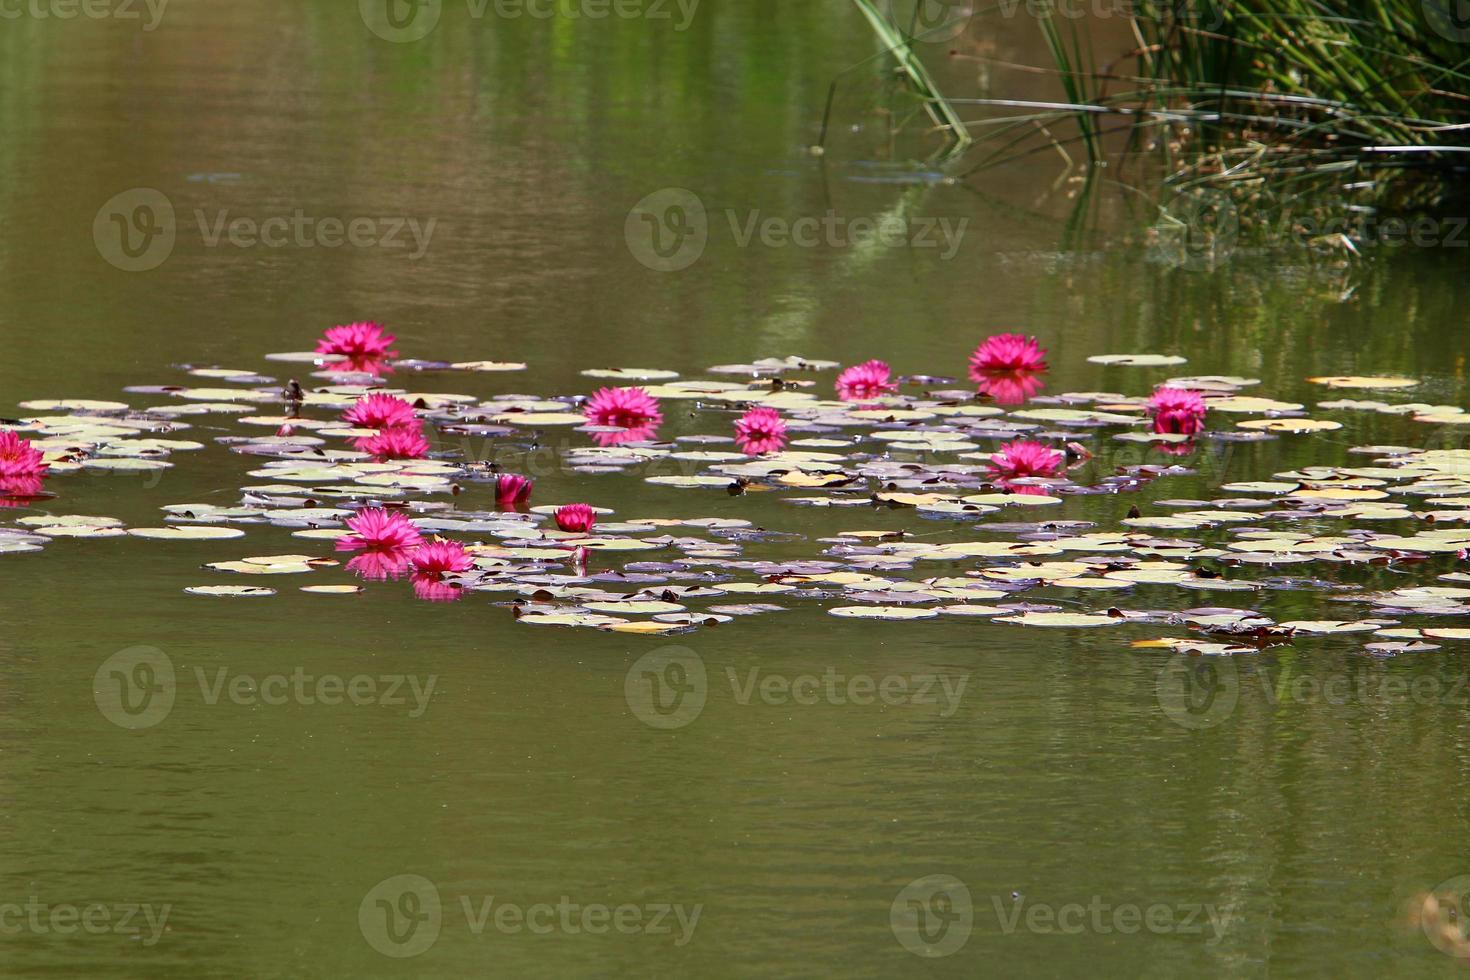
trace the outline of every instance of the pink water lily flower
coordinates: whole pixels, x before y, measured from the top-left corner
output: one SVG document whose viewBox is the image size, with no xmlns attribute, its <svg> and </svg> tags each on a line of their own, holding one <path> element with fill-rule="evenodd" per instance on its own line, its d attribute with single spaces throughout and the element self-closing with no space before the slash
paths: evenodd
<svg viewBox="0 0 1470 980">
<path fill-rule="evenodd" d="M 328 328 L 316 345 L 316 353 L 341 356 L 354 360 L 368 360 L 396 356 L 398 352 L 391 348 L 396 339 L 395 335 L 386 333 L 377 322 L 355 322 Z"/>
<path fill-rule="evenodd" d="M 361 510 L 346 521 L 347 526 L 356 533 L 337 539 L 338 551 L 366 549 L 382 551 L 409 550 L 422 544 L 421 533 L 402 512 L 380 508 L 370 508 Z"/>
<path fill-rule="evenodd" d="M 0 430 L 0 478 L 40 477 L 48 471 L 50 465 L 44 462 L 44 454 L 33 447 L 30 441 L 20 437 L 12 430 Z"/>
<path fill-rule="evenodd" d="M 361 441 L 359 448 L 375 457 L 378 461 L 418 459 L 426 457 L 431 447 L 419 428 L 396 427 L 382 430 L 375 436 Z"/>
<path fill-rule="evenodd" d="M 1056 475 L 1064 465 L 1065 454 L 1042 443 L 1031 440 L 1018 440 L 1001 445 L 999 452 L 993 453 L 987 467 L 990 477 L 1002 482 L 1029 477 L 1050 477 Z"/>
<path fill-rule="evenodd" d="M 495 486 L 496 507 L 501 510 L 511 510 L 528 501 L 534 486 L 534 481 L 524 476 L 506 473 L 498 475 Z"/>
<path fill-rule="evenodd" d="M 411 558 L 413 569 L 412 582 L 415 594 L 420 599 L 431 601 L 453 601 L 461 597 L 463 590 L 459 584 L 442 580 L 445 574 L 467 572 L 474 568 L 473 558 L 460 543 L 443 539 L 437 539 L 414 550 Z"/>
<path fill-rule="evenodd" d="M 416 573 L 420 575 L 437 576 L 447 573 L 459 573 L 468 571 L 473 568 L 473 559 L 462 545 L 457 542 L 441 539 L 436 539 L 431 542 L 423 545 L 413 552 L 411 559 Z"/>
<path fill-rule="evenodd" d="M 770 452 L 779 452 L 785 444 L 787 429 L 786 423 L 776 410 L 764 406 L 751 409 L 735 423 L 736 442 L 744 452 L 750 455 L 759 455 Z"/>
<path fill-rule="evenodd" d="M 1153 432 L 1192 435 L 1203 430 L 1207 409 L 1205 402 L 1199 393 L 1179 388 L 1164 387 L 1156 390 L 1148 403 L 1148 408 L 1153 417 Z"/>
<path fill-rule="evenodd" d="M 881 360 L 874 359 L 849 367 L 840 373 L 835 384 L 839 399 L 846 401 L 864 400 L 880 397 L 897 391 L 897 384 L 891 380 L 891 370 L 889 365 Z"/>
<path fill-rule="evenodd" d="M 989 372 L 1028 371 L 1038 372 L 1047 370 L 1046 351 L 1035 338 L 1019 334 L 1001 334 L 989 337 L 978 346 L 970 357 L 969 370 L 971 379 L 980 383 Z"/>
<path fill-rule="evenodd" d="M 413 427 L 419 424 L 413 405 L 401 398 L 390 394 L 374 393 L 361 398 L 343 413 L 343 420 L 358 428 L 383 429 L 397 427 Z"/>
<path fill-rule="evenodd" d="M 559 529 L 565 532 L 580 533 L 585 533 L 591 530 L 596 522 L 596 514 L 592 507 L 584 503 L 576 503 L 561 507 L 554 513 L 554 519 Z"/>
<path fill-rule="evenodd" d="M 652 439 L 664 419 L 659 403 L 646 389 L 639 387 L 617 388 L 605 387 L 595 391 L 584 408 L 584 415 L 592 425 L 616 427 L 626 431 L 595 433 L 594 438 L 600 445 L 609 446 Z"/>
</svg>

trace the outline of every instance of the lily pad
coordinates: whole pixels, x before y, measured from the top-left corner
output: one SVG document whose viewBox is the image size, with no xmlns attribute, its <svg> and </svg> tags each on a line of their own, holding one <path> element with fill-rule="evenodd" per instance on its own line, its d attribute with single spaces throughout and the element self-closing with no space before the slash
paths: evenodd
<svg viewBox="0 0 1470 980">
<path fill-rule="evenodd" d="M 1187 363 L 1187 358 L 1175 355 L 1147 354 L 1107 354 L 1090 356 L 1086 359 L 1091 363 L 1115 366 L 1155 367 L 1162 366 L 1172 366 Z"/>
<path fill-rule="evenodd" d="M 1343 427 L 1341 423 L 1329 420 L 1319 420 L 1307 418 L 1281 418 L 1277 419 L 1253 419 L 1243 420 L 1237 423 L 1238 427 L 1251 430 L 1290 433 L 1301 433 L 1337 430 Z"/>
<path fill-rule="evenodd" d="M 163 540 L 219 540 L 243 537 L 245 532 L 240 529 L 205 525 L 186 525 L 171 527 L 137 528 L 129 529 L 128 534 L 141 538 Z"/>
<path fill-rule="evenodd" d="M 627 381 L 667 381 L 679 378 L 678 372 L 659 369 L 637 368 L 615 368 L 613 369 L 587 369 L 580 372 L 583 376 L 594 378 Z"/>
<path fill-rule="evenodd" d="M 936 618 L 939 614 L 937 610 L 930 608 L 898 607 L 887 606 L 842 606 L 828 609 L 830 615 L 845 618 L 878 619 L 887 620 L 912 620 Z"/>
<path fill-rule="evenodd" d="M 277 595 L 276 590 L 267 588 L 236 586 L 197 586 L 184 589 L 186 593 L 205 596 L 238 598 L 267 597 Z"/>
<path fill-rule="evenodd" d="M 1026 626 L 1069 628 L 1086 628 L 1121 625 L 1125 619 L 1100 614 L 1057 613 L 1049 612 L 1029 612 L 1019 615 L 998 617 L 994 621 Z"/>
<path fill-rule="evenodd" d="M 1307 381 L 1336 388 L 1377 389 L 1396 389 L 1416 386 L 1420 383 L 1415 379 L 1400 377 L 1342 376 L 1330 376 L 1328 377 L 1310 377 Z"/>
</svg>

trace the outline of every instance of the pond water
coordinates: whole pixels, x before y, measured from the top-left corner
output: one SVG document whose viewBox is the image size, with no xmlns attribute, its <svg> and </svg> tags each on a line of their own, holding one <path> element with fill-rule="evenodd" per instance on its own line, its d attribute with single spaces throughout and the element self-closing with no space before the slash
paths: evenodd
<svg viewBox="0 0 1470 980">
<path fill-rule="evenodd" d="M 874 623 L 826 615 L 840 600 L 733 595 L 787 607 L 682 635 L 646 636 L 517 624 L 500 592 L 422 603 L 405 583 L 370 584 L 361 596 L 310 595 L 297 586 L 353 582 L 342 569 L 242 581 L 201 564 L 284 552 L 331 556 L 332 545 L 263 524 L 235 541 L 66 538 L 0 560 L 0 784 L 0 973 L 33 976 L 425 976 L 1046 974 L 1452 976 L 1457 968 L 1412 923 L 1417 896 L 1470 870 L 1457 830 L 1467 822 L 1466 644 L 1388 657 L 1364 649 L 1372 634 L 1322 635 L 1210 662 L 1227 707 L 1172 701 L 1160 682 L 1176 655 L 1132 641 L 1201 635 L 1159 623 L 1092 629 L 1027 628 L 970 616 Z M 1316 403 L 1343 398 L 1467 406 L 1464 252 L 1414 247 L 1345 268 L 1296 256 L 1241 254 L 1205 270 L 1129 243 L 1116 207 L 1079 240 L 1057 160 L 1040 157 L 957 184 L 940 181 L 931 141 L 882 133 L 882 60 L 843 76 L 827 154 L 812 155 L 830 80 L 875 50 L 867 25 L 845 2 L 730 2 L 633 20 L 471 16 L 453 3 L 427 38 L 398 44 L 373 35 L 351 4 L 172 0 L 160 20 L 21 18 L 0 23 L 0 417 L 20 418 L 29 399 L 118 399 L 139 408 L 171 401 L 124 387 L 196 383 L 176 365 L 222 366 L 325 385 L 266 353 L 307 350 L 327 325 L 371 318 L 388 324 L 408 358 L 525 362 L 525 372 L 394 374 L 410 391 L 579 396 L 602 384 L 581 370 L 636 365 L 703 379 L 711 366 L 793 355 L 958 378 L 984 336 L 1018 329 L 1049 348 L 1045 391 L 1139 395 L 1176 375 L 1250 376 L 1243 394 L 1297 402 L 1343 428 L 1241 443 L 1205 439 L 1185 458 L 1095 431 L 1079 485 L 1143 463 L 1193 467 L 1126 493 L 1064 496 L 1042 516 L 1118 531 L 1130 510 L 1167 517 L 1162 500 L 1238 497 L 1217 488 L 1308 466 L 1373 466 L 1354 446 L 1461 447 L 1456 426 Z M 744 545 L 744 558 L 823 559 L 841 531 L 907 531 L 923 541 L 1016 540 L 984 522 L 926 518 L 913 509 L 793 506 L 808 490 L 745 493 L 651 485 L 635 473 L 581 474 L 538 454 L 534 504 L 589 500 L 621 519 L 719 517 L 798 537 Z M 245 430 L 226 414 L 201 414 L 177 437 L 207 444 L 164 471 L 56 474 L 50 499 L 0 513 L 3 526 L 33 515 L 108 515 L 132 527 L 160 526 L 167 504 L 235 506 L 261 460 L 214 443 Z M 1040 587 L 1017 599 L 1077 611 L 1248 607 L 1280 621 L 1368 618 L 1326 585 L 1215 595 L 1144 583 L 1126 592 Z M 178 678 L 170 711 L 128 729 L 98 709 L 113 655 L 142 646 L 162 652 Z M 173 245 L 159 266 L 109 247 L 99 208 L 138 187 L 161 192 L 176 214 Z M 703 252 L 677 272 L 649 268 L 650 250 L 690 258 L 628 216 L 636 202 L 671 187 L 694 194 L 709 217 Z M 1415 564 L 1314 563 L 1226 572 L 1228 578 L 1309 577 L 1376 590 L 1441 585 L 1454 554 Z M 697 718 L 668 718 L 640 703 L 641 657 L 662 652 L 706 672 Z M 393 703 L 328 704 L 255 686 L 296 676 L 407 678 Z M 937 244 L 855 245 L 851 221 L 900 214 Z M 664 437 L 728 433 L 730 416 L 666 400 Z M 323 245 L 320 221 L 361 217 L 406 244 Z M 1410 535 L 1428 524 L 1313 517 L 1272 525 L 1324 536 L 1355 527 Z M 1407 391 L 1329 390 L 1307 377 L 1398 374 L 1421 382 Z M 745 229 L 834 214 L 814 246 Z M 1105 353 L 1177 353 L 1184 367 L 1104 367 L 1086 358 Z M 245 581 L 279 590 L 269 599 L 213 599 L 183 589 Z M 996 28 L 994 55 L 1038 58 L 1016 20 Z M 236 218 L 277 222 L 278 248 L 224 232 Z M 926 563 L 911 579 L 989 567 L 974 559 Z M 487 486 L 469 483 L 454 507 L 489 509 Z M 1230 528 L 1158 533 L 1218 543 Z M 1398 615 L 1405 626 L 1457 626 L 1454 618 Z M 561 428 L 547 446 L 587 446 L 588 436 Z M 654 661 L 655 680 L 694 683 Z M 65 911 L 102 907 L 83 929 Z"/>
</svg>

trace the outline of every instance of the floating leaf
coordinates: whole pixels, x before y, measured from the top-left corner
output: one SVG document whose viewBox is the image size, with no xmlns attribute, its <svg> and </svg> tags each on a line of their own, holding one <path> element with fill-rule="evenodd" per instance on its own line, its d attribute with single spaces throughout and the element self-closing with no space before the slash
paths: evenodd
<svg viewBox="0 0 1470 980">
<path fill-rule="evenodd" d="M 936 607 L 936 611 L 942 615 L 969 616 L 992 618 L 1006 612 L 998 607 L 961 603 Z"/>
<path fill-rule="evenodd" d="M 1381 624 L 1365 622 L 1319 621 L 1292 621 L 1279 624 L 1281 628 L 1293 630 L 1300 633 L 1323 634 L 1331 634 L 1361 632 L 1372 632 L 1378 630 Z"/>
<path fill-rule="evenodd" d="M 636 615 L 677 613 L 685 611 L 685 607 L 675 603 L 656 601 L 620 601 L 616 602 L 584 602 L 583 607 L 589 611 L 613 615 Z"/>
<path fill-rule="evenodd" d="M 842 606 L 829 609 L 829 614 L 837 617 L 852 618 L 894 620 L 911 620 L 935 618 L 939 614 L 937 610 L 930 608 L 896 607 L 889 606 Z"/>
<path fill-rule="evenodd" d="M 155 471 L 170 468 L 173 464 L 164 461 L 121 457 L 123 458 L 94 458 L 83 461 L 82 465 L 88 469 L 130 472 L 138 472 Z"/>
<path fill-rule="evenodd" d="M 165 540 L 219 540 L 243 537 L 245 532 L 238 529 L 205 525 L 189 525 L 175 527 L 131 528 L 127 533 L 141 538 Z"/>
<path fill-rule="evenodd" d="M 1415 379 L 1398 377 L 1335 376 L 1333 377 L 1312 377 L 1305 380 L 1313 383 L 1338 388 L 1378 389 L 1396 389 L 1416 386 L 1419 382 Z"/>
<path fill-rule="evenodd" d="M 235 586 L 197 586 L 184 589 L 185 592 L 190 594 L 217 597 L 267 597 L 276 595 L 276 591 L 268 588 Z"/>
<path fill-rule="evenodd" d="M 127 533 L 123 528 L 114 526 L 99 526 L 76 523 L 69 523 L 64 525 L 43 526 L 35 528 L 35 533 L 49 537 L 90 538 L 125 537 Z"/>
<path fill-rule="evenodd" d="M 130 407 L 125 403 L 110 401 L 75 399 L 55 399 L 51 400 L 33 400 L 19 403 L 19 407 L 34 411 L 91 412 L 102 412 L 125 411 Z"/>
<path fill-rule="evenodd" d="M 1300 433 L 1337 430 L 1343 428 L 1341 423 L 1329 420 L 1317 420 L 1306 418 L 1282 418 L 1278 419 L 1253 419 L 1243 420 L 1237 423 L 1237 427 L 1253 430 L 1292 433 Z"/>
<path fill-rule="evenodd" d="M 644 621 L 626 622 L 613 624 L 604 628 L 611 632 L 649 634 L 659 634 L 685 630 L 689 628 L 684 624 Z"/>
<path fill-rule="evenodd" d="M 732 482 L 729 478 L 706 476 L 654 476 L 645 478 L 648 483 L 658 485 L 685 488 L 721 488 L 728 487 Z"/>
<path fill-rule="evenodd" d="M 1073 628 L 1085 628 L 1120 625 L 1125 619 L 1101 614 L 1085 614 L 1050 612 L 1029 612 L 1019 615 L 997 617 L 994 621 L 1029 626 Z"/>
<path fill-rule="evenodd" d="M 477 361 L 454 362 L 449 365 L 451 369 L 476 372 L 510 372 L 526 370 L 527 364 L 518 362 L 503 362 L 483 360 Z"/>
<path fill-rule="evenodd" d="M 561 614 L 548 614 L 528 613 L 518 617 L 516 622 L 525 625 L 582 627 L 605 628 L 627 623 L 628 621 L 614 617 L 601 615 L 569 613 Z"/>
<path fill-rule="evenodd" d="M 1175 355 L 1147 354 L 1108 354 L 1091 356 L 1086 359 L 1091 363 L 1114 366 L 1128 366 L 1145 367 L 1172 366 L 1187 363 L 1187 358 Z"/>
<path fill-rule="evenodd" d="M 678 372 L 659 369 L 631 368 L 617 368 L 613 369 L 587 369 L 580 372 L 583 376 L 602 379 L 608 379 L 622 381 L 668 381 L 679 377 Z"/>
<path fill-rule="evenodd" d="M 1246 396 L 1232 396 L 1221 398 L 1210 398 L 1206 403 L 1208 410 L 1237 413 L 1299 412 L 1305 407 L 1301 404 L 1260 397 Z"/>
</svg>

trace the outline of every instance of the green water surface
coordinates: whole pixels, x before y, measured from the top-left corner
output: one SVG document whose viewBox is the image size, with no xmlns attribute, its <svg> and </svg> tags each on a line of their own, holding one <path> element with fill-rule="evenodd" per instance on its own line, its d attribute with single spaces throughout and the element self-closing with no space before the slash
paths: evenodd
<svg viewBox="0 0 1470 980">
<path fill-rule="evenodd" d="M 1206 726 L 1182 724 L 1160 705 L 1158 677 L 1171 655 L 1127 644 L 1182 629 L 1034 630 L 964 618 L 914 623 L 839 621 L 814 602 L 669 639 L 518 626 L 492 595 L 425 604 L 400 582 L 349 599 L 303 594 L 291 578 L 268 600 L 204 600 L 182 589 L 225 581 L 202 562 L 325 548 L 258 525 L 241 541 L 58 540 L 41 553 L 0 557 L 0 974 L 59 977 L 732 976 L 1457 976 L 1457 965 L 1416 931 L 1405 911 L 1416 895 L 1470 870 L 1464 644 L 1397 658 L 1367 656 L 1358 637 L 1304 641 L 1232 663 L 1239 703 Z M 771 356 L 888 360 L 897 372 L 959 376 L 983 335 L 1018 328 L 1051 349 L 1047 391 L 1144 392 L 1174 372 L 1255 376 L 1250 394 L 1316 403 L 1309 375 L 1404 374 L 1425 380 L 1414 399 L 1466 405 L 1466 252 L 1410 248 L 1344 269 L 1273 253 L 1196 270 L 1126 244 L 1116 208 L 1096 235 L 1069 234 L 1070 185 L 1053 155 L 953 184 L 940 181 L 934 141 L 884 128 L 913 107 L 891 97 L 882 58 L 841 76 L 827 154 L 812 156 L 831 79 L 876 52 L 862 16 L 841 0 L 705 0 L 689 18 L 476 17 L 454 2 L 426 38 L 400 43 L 376 37 L 350 2 L 172 0 L 160 18 L 0 19 L 0 417 L 30 398 L 168 399 L 121 388 L 182 382 L 181 362 L 291 374 L 264 353 L 306 349 L 323 326 L 358 318 L 388 323 L 407 357 L 526 361 L 527 372 L 414 378 L 419 391 L 588 393 L 584 367 L 650 366 L 698 377 L 709 366 Z M 964 538 L 972 527 L 920 520 L 913 511 L 798 509 L 767 493 L 733 497 L 542 467 L 537 500 L 587 499 L 632 517 L 731 517 L 804 537 L 762 553 L 816 557 L 839 530 L 899 529 Z M 1201 450 L 1197 469 L 1134 494 L 1073 497 L 1046 515 L 1114 527 L 1130 508 L 1310 464 L 1347 465 L 1354 444 L 1459 445 L 1458 436 L 1402 417 L 1340 411 L 1341 431 Z M 236 503 L 250 462 L 213 445 L 157 476 L 65 475 L 33 512 L 107 515 L 147 527 L 170 502 Z M 206 232 L 224 217 L 260 220 L 296 214 L 434 221 L 427 249 L 211 244 Z M 827 216 L 890 217 L 964 228 L 956 248 L 741 241 L 747 222 Z M 93 239 L 98 208 L 135 187 L 160 191 L 177 214 L 174 248 L 157 269 L 124 272 Z M 426 705 L 357 705 L 209 695 L 222 676 L 405 677 L 434 689 Z M 129 731 L 98 711 L 99 667 L 137 645 L 162 650 L 178 673 L 175 704 L 159 723 Z M 706 669 L 703 712 L 682 728 L 646 725 L 626 694 L 630 669 L 645 653 L 682 646 Z M 1083 609 L 1250 605 L 1280 620 L 1362 616 L 1307 589 L 1220 596 L 1145 585 L 1128 593 L 1049 593 Z M 704 252 L 680 272 L 648 269 L 629 209 L 666 187 L 692 192 L 709 214 Z M 742 694 L 754 670 L 758 677 L 942 678 L 962 694 L 951 705 Z M 1421 680 L 1435 697 L 1325 698 L 1315 685 L 1340 676 Z M 1282 572 L 1395 586 L 1432 584 L 1440 559 L 1397 575 L 1311 565 Z M 55 908 L 133 905 L 167 921 L 82 929 Z M 1041 56 L 1025 22 L 973 29 L 996 58 Z M 1087 355 L 1158 351 L 1187 355 L 1183 369 L 1101 368 Z M 938 956 L 916 955 L 892 923 L 916 896 Z M 1091 477 L 1169 456 L 1102 440 Z M 959 907 L 912 883 L 937 874 L 964 884 Z M 236 430 L 203 415 L 183 437 L 206 442 Z M 677 407 L 665 435 L 717 431 Z M 1172 927 L 1138 928 L 1149 908 L 1167 911 Z M 456 504 L 489 506 L 483 486 Z"/>
</svg>

